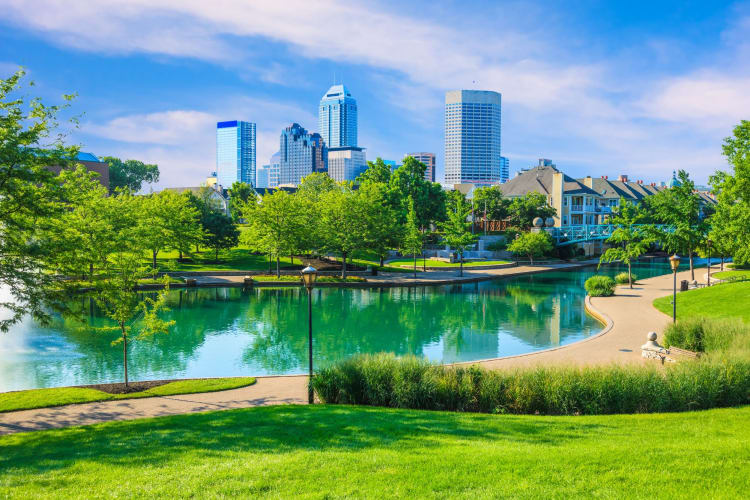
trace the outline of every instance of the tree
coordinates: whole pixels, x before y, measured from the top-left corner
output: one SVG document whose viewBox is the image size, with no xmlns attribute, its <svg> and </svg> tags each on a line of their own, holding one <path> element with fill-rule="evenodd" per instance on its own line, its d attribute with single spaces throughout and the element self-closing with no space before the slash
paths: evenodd
<svg viewBox="0 0 750 500">
<path fill-rule="evenodd" d="M 170 190 L 164 190 L 157 195 L 160 201 L 161 214 L 164 220 L 164 228 L 167 239 L 167 246 L 178 251 L 180 260 L 182 260 L 184 253 L 188 253 L 193 246 L 203 241 L 206 236 L 200 221 L 200 212 L 189 199 Z"/>
<path fill-rule="evenodd" d="M 302 239 L 303 230 L 311 230 L 306 225 L 306 215 L 304 202 L 301 197 L 294 196 L 283 190 L 279 190 L 271 194 L 264 195 L 258 204 L 249 204 L 244 207 L 243 216 L 248 222 L 249 226 L 248 230 L 242 234 L 243 243 L 257 251 L 263 252 L 276 259 L 276 275 L 280 277 L 280 270 L 279 259 L 281 255 L 288 255 L 297 250 Z"/>
<path fill-rule="evenodd" d="M 649 242 L 644 233 L 637 225 L 643 221 L 645 214 L 638 206 L 620 197 L 619 205 L 610 218 L 610 224 L 616 226 L 611 235 L 606 241 L 614 246 L 606 250 L 600 257 L 599 265 L 617 260 L 624 262 L 628 268 L 628 281 L 632 290 L 632 282 L 631 261 L 638 258 L 648 250 Z"/>
<path fill-rule="evenodd" d="M 231 218 L 219 212 L 213 211 L 209 211 L 203 219 L 203 225 L 205 229 L 205 241 L 207 245 L 215 251 L 215 262 L 219 263 L 219 251 L 222 249 L 230 249 L 238 244 L 240 235 L 239 231 Z"/>
<path fill-rule="evenodd" d="M 46 105 L 38 98 L 29 98 L 21 92 L 24 71 L 20 70 L 6 79 L 0 82 L 0 287 L 8 290 L 10 299 L 0 301 L 0 331 L 6 331 L 24 315 L 29 314 L 44 325 L 51 319 L 46 306 L 62 303 L 58 281 L 54 279 L 55 246 L 56 240 L 50 236 L 54 223 L 65 208 L 61 201 L 62 189 L 50 167 L 69 165 L 78 152 L 77 148 L 64 145 L 65 133 L 59 129 L 58 116 L 75 96 L 63 95 L 64 105 Z"/>
<path fill-rule="evenodd" d="M 320 220 L 320 228 L 325 249 L 330 252 L 339 253 L 342 257 L 342 278 L 346 279 L 347 265 L 347 256 L 353 252 L 364 247 L 366 242 L 366 230 L 368 222 L 361 214 L 366 207 L 362 207 L 362 198 L 356 195 L 352 190 L 346 188 L 341 190 L 331 191 L 322 196 L 319 204 Z"/>
<path fill-rule="evenodd" d="M 743 120 L 733 129 L 733 135 L 724 139 L 723 152 L 732 168 L 731 172 L 718 171 L 715 175 L 711 176 L 710 181 L 718 201 L 715 214 L 712 218 L 713 233 L 712 238 L 714 242 L 732 254 L 736 263 L 742 265 L 750 264 L 750 121 Z"/>
<path fill-rule="evenodd" d="M 487 220 L 504 220 L 509 214 L 509 210 L 510 200 L 503 198 L 502 191 L 496 186 L 489 186 L 487 187 L 479 187 L 474 190 L 473 198 L 475 205 L 475 211 L 483 216 Z"/>
<path fill-rule="evenodd" d="M 508 209 L 511 225 L 523 229 L 528 229 L 532 227 L 533 221 L 537 216 L 543 219 L 556 215 L 556 210 L 552 207 L 548 205 L 546 196 L 537 192 L 530 192 L 522 197 L 514 198 L 510 203 Z"/>
<path fill-rule="evenodd" d="M 470 232 L 471 223 L 466 221 L 471 211 L 471 206 L 461 198 L 456 198 L 454 203 L 450 204 L 446 214 L 446 222 L 441 225 L 443 232 L 443 238 L 447 244 L 459 254 L 460 261 L 459 276 L 463 276 L 463 255 L 467 247 L 473 245 L 478 238 Z"/>
<path fill-rule="evenodd" d="M 115 157 L 103 157 L 102 160 L 109 165 L 109 171 L 110 193 L 114 193 L 119 189 L 125 189 L 130 190 L 133 194 L 139 192 L 142 188 L 144 183 L 152 184 L 159 181 L 159 169 L 157 164 L 147 164 L 141 161 L 130 159 L 124 161 Z"/>
<path fill-rule="evenodd" d="M 133 197 L 132 200 L 135 211 L 135 222 L 138 232 L 137 237 L 140 241 L 141 245 L 150 252 L 152 259 L 152 266 L 155 271 L 157 268 L 157 256 L 160 251 L 167 246 L 169 235 L 167 229 L 167 223 L 166 216 L 163 209 L 164 205 L 164 198 L 159 193 L 146 196 L 141 196 Z"/>
<path fill-rule="evenodd" d="M 547 232 L 543 231 L 531 232 L 522 233 L 507 245 L 507 250 L 516 254 L 522 254 L 528 256 L 532 265 L 534 256 L 542 256 L 550 253 L 553 249 L 553 243 L 551 238 Z"/>
<path fill-rule="evenodd" d="M 421 253 L 423 244 L 423 236 L 417 224 L 416 212 L 414 208 L 413 200 L 410 200 L 404 234 L 401 245 L 402 249 L 407 253 L 412 253 L 414 261 L 414 278 L 416 278 L 417 254 Z"/>
<path fill-rule="evenodd" d="M 440 184 L 428 182 L 424 177 L 426 166 L 412 157 L 406 157 L 404 162 L 391 176 L 389 182 L 393 206 L 398 212 L 398 220 L 401 225 L 405 222 L 408 209 L 409 196 L 414 201 L 418 224 L 422 228 L 428 227 L 432 222 L 443 221 L 445 217 L 446 196 Z"/>
<path fill-rule="evenodd" d="M 255 201 L 255 192 L 252 186 L 249 184 L 242 182 L 234 181 L 229 191 L 228 189 L 229 195 L 230 213 L 234 221 L 239 220 L 242 210 L 242 206 L 250 201 Z"/>
<path fill-rule="evenodd" d="M 375 162 L 368 161 L 368 167 L 355 181 L 360 184 L 371 183 L 375 183 L 388 184 L 392 174 L 391 167 L 384 162 L 379 156 Z"/>
<path fill-rule="evenodd" d="M 652 215 L 658 222 L 669 225 L 670 229 L 650 229 L 653 237 L 663 243 L 666 248 L 675 252 L 684 252 L 688 254 L 691 274 L 691 279 L 695 280 L 694 265 L 694 253 L 704 240 L 708 231 L 708 225 L 701 215 L 700 197 L 695 192 L 695 187 L 693 182 L 686 171 L 680 170 L 678 174 L 678 185 L 666 189 L 646 199 L 646 204 Z"/>
<path fill-rule="evenodd" d="M 362 225 L 364 248 L 373 252 L 379 257 L 380 265 L 383 265 L 385 255 L 389 249 L 397 246 L 401 238 L 402 228 L 397 222 L 396 212 L 388 202 L 388 195 L 387 186 L 380 183 L 366 182 L 355 192 L 359 202 L 359 215 Z"/>
</svg>

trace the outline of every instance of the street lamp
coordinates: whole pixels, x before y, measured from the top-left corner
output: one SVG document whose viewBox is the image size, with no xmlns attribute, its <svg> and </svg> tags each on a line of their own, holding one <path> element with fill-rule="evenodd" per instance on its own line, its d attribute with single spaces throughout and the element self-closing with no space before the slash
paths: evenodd
<svg viewBox="0 0 750 500">
<path fill-rule="evenodd" d="M 309 335 L 308 340 L 309 368 L 308 402 L 308 403 L 313 404 L 314 397 L 312 384 L 311 384 L 313 376 L 313 345 L 312 322 L 312 297 L 311 292 L 317 278 L 317 270 L 311 266 L 308 266 L 301 271 L 303 283 L 307 290 L 308 294 L 308 331 Z"/>
<path fill-rule="evenodd" d="M 707 282 L 707 286 L 711 286 L 710 278 L 711 266 L 711 247 L 712 243 L 711 239 L 707 239 L 708 253 L 708 265 Z"/>
<path fill-rule="evenodd" d="M 673 323 L 677 322 L 676 321 L 676 285 L 677 271 L 680 261 L 679 255 L 678 257 L 676 253 L 669 258 L 671 268 L 673 272 L 674 277 L 673 294 Z"/>
</svg>

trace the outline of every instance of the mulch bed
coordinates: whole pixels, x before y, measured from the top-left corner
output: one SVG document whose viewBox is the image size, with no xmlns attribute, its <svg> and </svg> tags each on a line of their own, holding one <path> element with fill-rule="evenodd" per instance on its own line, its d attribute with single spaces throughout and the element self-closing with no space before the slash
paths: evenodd
<svg viewBox="0 0 750 500">
<path fill-rule="evenodd" d="M 127 388 L 124 383 L 113 383 L 77 386 L 77 387 L 94 389 L 111 394 L 123 394 L 144 391 L 151 388 L 161 386 L 176 380 L 154 380 L 152 381 L 143 381 L 129 382 Z"/>
</svg>

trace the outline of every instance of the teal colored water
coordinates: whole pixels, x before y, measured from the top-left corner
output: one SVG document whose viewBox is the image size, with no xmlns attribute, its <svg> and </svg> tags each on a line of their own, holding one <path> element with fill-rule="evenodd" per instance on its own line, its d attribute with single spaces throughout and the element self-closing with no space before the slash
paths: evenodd
<svg viewBox="0 0 750 500">
<path fill-rule="evenodd" d="M 581 270 L 545 273 L 473 284 L 416 288 L 348 289 L 327 288 L 313 290 L 314 338 L 314 363 L 319 368 L 357 353 L 389 352 L 424 356 L 436 362 L 470 361 L 526 353 L 575 342 L 598 332 L 602 325 L 584 312 L 584 279 L 597 272 L 594 267 Z M 169 317 L 177 321 L 170 333 L 130 344 L 129 371 L 131 380 L 305 373 L 307 368 L 307 293 L 301 288 L 258 288 L 247 291 L 237 288 L 171 290 Z M 28 319 L 0 337 L 0 391 L 121 381 L 123 376 L 121 345 L 110 345 L 116 335 L 90 328 L 107 324 L 95 308 L 82 301 L 90 313 L 85 324 L 62 320 L 45 329 Z M 634 271 L 643 278 L 669 272 L 667 263 L 634 266 Z M 613 275 L 622 269 L 609 266 L 599 272 Z"/>
</svg>

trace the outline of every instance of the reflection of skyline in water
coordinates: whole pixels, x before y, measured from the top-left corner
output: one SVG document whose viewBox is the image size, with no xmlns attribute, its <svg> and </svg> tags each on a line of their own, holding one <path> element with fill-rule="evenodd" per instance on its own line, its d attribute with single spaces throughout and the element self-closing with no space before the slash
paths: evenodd
<svg viewBox="0 0 750 500">
<path fill-rule="evenodd" d="M 313 290 L 315 367 L 319 368 L 357 353 L 392 352 L 398 355 L 413 354 L 438 362 L 469 361 L 531 352 L 577 341 L 600 330 L 601 325 L 583 312 L 584 282 L 594 269 L 564 272 L 552 272 L 495 281 L 436 287 L 364 289 L 323 288 Z M 299 288 L 258 288 L 246 291 L 238 288 L 171 290 L 169 318 L 178 321 L 169 334 L 130 344 L 129 371 L 132 380 L 149 379 L 304 373 L 307 362 L 307 319 L 306 292 Z M 118 381 L 122 378 L 122 347 L 109 345 L 116 334 L 94 331 L 87 325 L 102 326 L 108 323 L 91 307 L 88 325 L 62 319 L 50 328 L 40 328 L 28 319 L 0 338 L 0 391 Z M 638 266 L 637 273 L 642 277 L 665 273 L 666 265 Z M 81 306 L 88 311 L 90 306 L 82 300 Z M 610 268 L 606 273 L 613 274 L 620 269 Z"/>
</svg>

